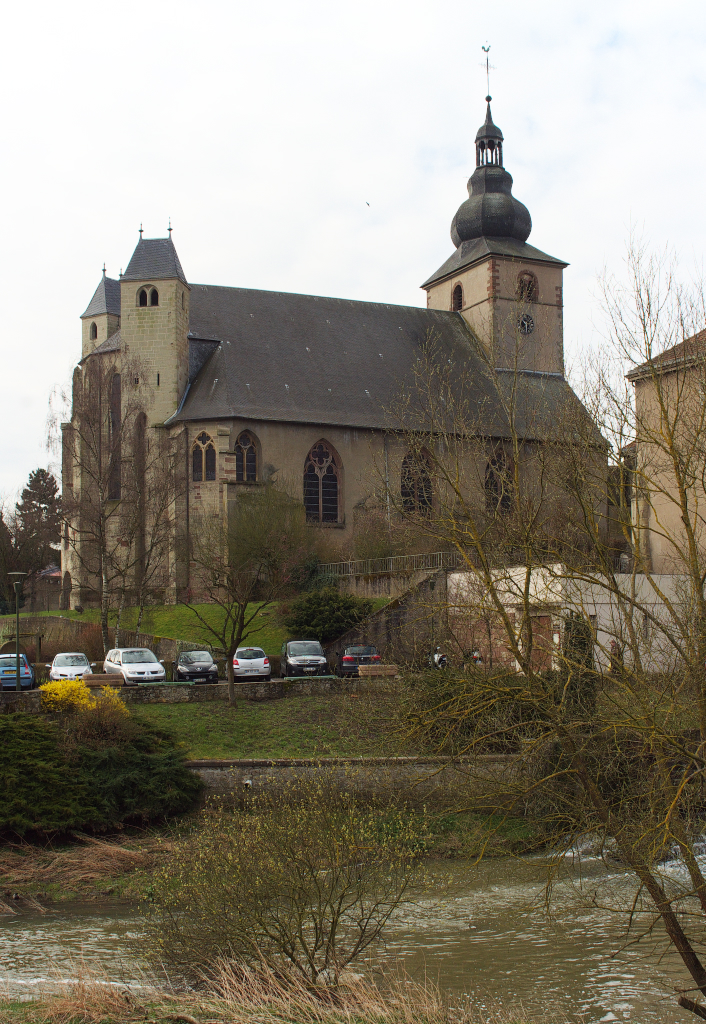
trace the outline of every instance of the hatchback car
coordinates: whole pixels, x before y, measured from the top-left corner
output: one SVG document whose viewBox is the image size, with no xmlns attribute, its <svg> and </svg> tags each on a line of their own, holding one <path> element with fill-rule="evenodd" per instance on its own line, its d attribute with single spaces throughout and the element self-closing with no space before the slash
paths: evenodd
<svg viewBox="0 0 706 1024">
<path fill-rule="evenodd" d="M 281 676 L 286 677 L 292 677 L 308 675 L 328 675 L 328 669 L 327 660 L 321 645 L 318 641 L 291 641 L 282 645 L 281 660 Z"/>
<path fill-rule="evenodd" d="M 381 659 L 376 647 L 369 645 L 354 645 L 346 647 L 338 657 L 338 673 L 340 677 L 360 675 L 358 669 L 360 665 L 379 664 Z"/>
<path fill-rule="evenodd" d="M 164 666 L 149 649 L 135 648 L 112 649 L 106 657 L 104 663 L 104 671 L 108 674 L 122 676 L 125 685 L 134 685 L 164 682 L 166 677 Z"/>
<path fill-rule="evenodd" d="M 0 654 L 0 678 L 2 681 L 2 690 L 10 690 L 16 688 L 16 654 Z M 20 684 L 22 689 L 31 689 L 34 685 L 34 672 L 25 655 L 20 653 Z"/>
<path fill-rule="evenodd" d="M 174 667 L 174 678 L 175 682 L 214 683 L 218 681 L 218 667 L 209 651 L 189 651 L 180 653 Z"/>
<path fill-rule="evenodd" d="M 233 667 L 234 677 L 239 679 L 250 678 L 269 680 L 271 676 L 271 668 L 269 660 L 262 649 L 255 647 L 244 647 L 237 650 L 233 660 Z"/>
<path fill-rule="evenodd" d="M 90 673 L 96 667 L 95 663 L 89 663 L 85 654 L 78 652 L 67 652 L 56 655 L 51 665 L 46 666 L 49 670 L 49 680 L 82 678 L 85 674 Z"/>
</svg>

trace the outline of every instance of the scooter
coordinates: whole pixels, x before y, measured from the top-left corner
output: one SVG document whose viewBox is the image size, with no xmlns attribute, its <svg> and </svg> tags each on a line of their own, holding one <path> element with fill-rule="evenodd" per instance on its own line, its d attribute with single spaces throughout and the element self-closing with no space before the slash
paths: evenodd
<svg viewBox="0 0 706 1024">
<path fill-rule="evenodd" d="M 446 654 L 441 653 L 441 649 L 438 645 L 429 656 L 429 667 L 433 669 L 446 669 L 448 666 L 448 660 Z"/>
</svg>

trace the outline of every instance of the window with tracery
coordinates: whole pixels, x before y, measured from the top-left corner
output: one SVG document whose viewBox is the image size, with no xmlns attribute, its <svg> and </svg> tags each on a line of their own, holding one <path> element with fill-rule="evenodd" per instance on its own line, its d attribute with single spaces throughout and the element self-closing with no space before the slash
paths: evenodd
<svg viewBox="0 0 706 1024">
<path fill-rule="evenodd" d="M 216 480 L 216 453 L 212 438 L 205 432 L 201 432 L 195 440 L 192 449 L 192 482 L 212 481 Z"/>
<path fill-rule="evenodd" d="M 517 299 L 521 302 L 535 302 L 538 298 L 538 282 L 536 276 L 532 273 L 528 271 L 524 271 L 518 276 L 517 287 Z"/>
<path fill-rule="evenodd" d="M 236 442 L 235 448 L 236 466 L 236 481 L 253 482 L 257 480 L 257 454 L 254 439 L 247 431 L 240 434 Z"/>
<path fill-rule="evenodd" d="M 504 454 L 501 450 L 491 457 L 486 467 L 485 482 L 485 504 L 487 513 L 494 516 L 498 514 L 504 515 L 511 512 L 513 504 L 511 481 L 507 461 Z"/>
<path fill-rule="evenodd" d="M 457 284 L 454 288 L 452 294 L 452 311 L 461 311 L 463 308 L 463 290 L 461 284 Z"/>
<path fill-rule="evenodd" d="M 90 326 L 89 337 L 92 341 L 97 339 L 97 326 L 95 322 L 92 322 Z"/>
<path fill-rule="evenodd" d="M 408 454 L 403 458 L 401 476 L 401 494 L 403 510 L 408 513 L 429 514 L 432 507 L 432 489 L 427 460 L 422 454 Z"/>
<path fill-rule="evenodd" d="M 315 445 L 306 458 L 303 483 L 305 507 L 307 522 L 335 523 L 339 521 L 339 496 L 340 470 L 331 447 L 323 441 Z"/>
</svg>

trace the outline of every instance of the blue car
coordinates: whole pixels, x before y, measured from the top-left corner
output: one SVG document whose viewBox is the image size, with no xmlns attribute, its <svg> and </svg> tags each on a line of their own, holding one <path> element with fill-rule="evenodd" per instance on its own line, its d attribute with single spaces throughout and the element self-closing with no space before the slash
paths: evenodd
<svg viewBox="0 0 706 1024">
<path fill-rule="evenodd" d="M 16 658 L 15 654 L 0 654 L 0 676 L 3 690 L 12 690 L 16 688 Z M 20 653 L 20 680 L 22 689 L 31 689 L 34 685 L 34 672 L 25 655 Z"/>
</svg>

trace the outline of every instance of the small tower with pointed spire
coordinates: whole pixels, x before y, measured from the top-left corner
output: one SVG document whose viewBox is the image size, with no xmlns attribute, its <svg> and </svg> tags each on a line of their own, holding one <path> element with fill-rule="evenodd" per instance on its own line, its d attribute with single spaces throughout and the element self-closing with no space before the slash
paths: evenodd
<svg viewBox="0 0 706 1024">
<path fill-rule="evenodd" d="M 463 316 L 484 346 L 493 365 L 500 369 L 516 369 L 563 374 L 562 273 L 567 264 L 526 243 L 533 226 L 529 212 L 512 194 L 513 179 L 503 166 L 503 134 L 493 121 L 488 94 L 485 120 L 475 136 L 476 167 L 468 183 L 469 197 L 462 203 L 452 221 L 451 235 L 456 251 L 424 284 L 429 308 L 452 310 Z"/>
<path fill-rule="evenodd" d="M 120 281 L 107 277 L 104 263 L 102 277 L 85 312 L 81 315 L 82 325 L 82 358 L 84 358 L 119 330 L 121 306 L 120 297 Z"/>
</svg>

